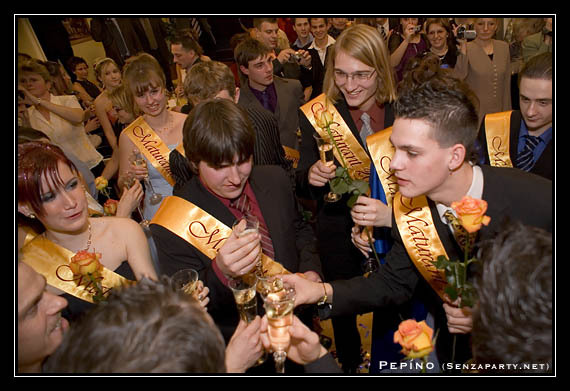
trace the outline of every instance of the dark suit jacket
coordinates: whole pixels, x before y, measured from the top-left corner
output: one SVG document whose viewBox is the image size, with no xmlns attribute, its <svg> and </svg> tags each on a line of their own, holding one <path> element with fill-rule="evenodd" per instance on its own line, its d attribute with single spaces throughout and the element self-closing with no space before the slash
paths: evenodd
<svg viewBox="0 0 570 391">
<path fill-rule="evenodd" d="M 276 260 L 293 273 L 312 270 L 321 274 L 320 261 L 316 253 L 314 235 L 311 227 L 304 222 L 297 209 L 297 205 L 287 176 L 281 168 L 274 166 L 254 166 L 249 181 L 257 200 L 273 242 Z M 168 275 L 185 268 L 193 268 L 197 270 L 201 279 L 210 290 L 208 310 L 219 327 L 227 342 L 235 330 L 239 319 L 232 292 L 218 278 L 212 266 L 212 261 L 186 241 L 159 225 L 151 224 L 151 229 L 157 248 L 161 271 Z M 176 195 L 190 201 L 221 221 L 231 227 L 235 219 L 234 215 L 208 190 L 202 185 L 198 177 L 194 175 Z"/>
<path fill-rule="evenodd" d="M 117 17 L 116 21 L 127 45 L 131 56 L 143 51 L 149 52 L 149 45 L 144 30 L 140 22 L 137 18 L 127 18 Z M 102 43 L 104 47 L 107 56 L 113 59 L 121 69 L 124 64 L 124 59 L 117 43 L 114 38 L 113 34 L 111 33 L 109 24 L 114 23 L 108 18 L 93 18 L 91 21 L 91 33 L 94 40 Z"/>
<path fill-rule="evenodd" d="M 303 103 L 304 97 L 301 85 L 298 80 L 290 79 L 284 79 L 274 75 L 274 82 L 277 94 L 278 103 L 274 113 L 272 113 L 276 118 L 278 122 L 281 144 L 295 149 L 299 149 L 296 132 L 299 126 L 299 108 Z M 248 82 L 243 82 L 240 91 L 239 105 L 245 108 L 254 107 L 270 112 L 265 109 L 250 89 Z"/>
<path fill-rule="evenodd" d="M 552 181 L 553 175 L 553 147 L 554 133 L 552 138 L 538 159 L 536 163 L 530 172 L 541 176 Z M 511 114 L 510 129 L 510 138 L 509 147 L 510 157 L 514 167 L 516 167 L 516 160 L 518 157 L 518 146 L 521 122 L 523 119 L 520 110 L 513 110 Z M 487 146 L 485 123 L 483 120 L 479 131 L 478 140 L 481 146 L 481 152 L 483 155 L 485 160 L 485 164 L 489 164 L 489 156 Z"/>
<path fill-rule="evenodd" d="M 446 319 L 441 300 L 428 285 L 410 259 L 403 244 L 394 217 L 392 223 L 392 234 L 394 241 L 391 251 L 387 254 L 386 263 L 377 273 L 368 278 L 359 277 L 348 280 L 333 282 L 334 296 L 331 316 L 352 313 L 364 313 L 391 305 L 399 305 L 408 301 L 417 290 L 423 291 L 422 300 L 435 317 L 435 328 L 440 330 L 437 342 L 437 351 L 440 362 L 449 362 L 451 353 L 451 336 L 448 331 Z M 479 241 L 494 239 L 505 218 L 520 221 L 525 224 L 542 228 L 551 232 L 553 223 L 552 216 L 552 182 L 541 177 L 511 168 L 498 168 L 482 165 L 484 180 L 483 199 L 489 203 L 486 215 L 491 217 L 490 225 L 481 227 Z M 462 259 L 463 255 L 447 226 L 441 221 L 434 203 L 428 200 L 437 231 L 450 259 Z M 458 346 L 458 359 L 469 359 L 468 337 L 460 337 L 464 346 Z"/>
<path fill-rule="evenodd" d="M 318 150 L 313 136 L 316 132 L 305 115 L 301 112 L 300 119 L 302 138 L 301 156 L 297 176 L 297 195 L 317 201 L 318 214 L 316 230 L 319 252 L 323 261 L 323 267 L 326 279 L 349 278 L 362 274 L 360 262 L 362 255 L 356 248 L 350 240 L 353 223 L 350 213 L 350 208 L 346 205 L 349 195 L 345 194 L 340 201 L 333 203 L 324 203 L 323 198 L 325 193 L 329 192 L 329 185 L 319 188 L 308 185 L 308 171 L 312 164 L 319 160 Z M 346 123 L 359 143 L 363 146 L 358 130 L 350 114 L 349 108 L 342 94 L 335 106 L 339 113 Z M 391 106 L 388 102 L 385 106 L 385 113 L 384 128 L 392 125 L 394 118 Z M 337 166 L 341 165 L 337 162 Z"/>
</svg>

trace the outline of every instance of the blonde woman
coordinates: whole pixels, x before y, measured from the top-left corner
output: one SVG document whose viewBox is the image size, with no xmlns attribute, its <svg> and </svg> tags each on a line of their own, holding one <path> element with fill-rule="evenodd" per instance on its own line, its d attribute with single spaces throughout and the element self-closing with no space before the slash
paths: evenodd
<svg viewBox="0 0 570 391">
<path fill-rule="evenodd" d="M 108 94 L 113 90 L 120 86 L 122 78 L 120 70 L 114 60 L 110 58 L 105 58 L 95 61 L 94 68 L 95 74 L 103 89 L 101 93 L 94 101 L 95 113 L 98 118 L 106 138 L 113 150 L 117 149 L 117 139 L 118 135 L 115 133 L 114 126 L 117 120 L 117 116 L 113 109 L 112 104 L 109 98 Z"/>
<path fill-rule="evenodd" d="M 498 27 L 497 18 L 475 18 L 474 23 L 474 28 L 477 34 L 475 40 L 468 42 L 461 40 L 459 53 L 454 71 L 454 75 L 467 83 L 477 96 L 479 100 L 479 121 L 483 119 L 486 114 L 506 111 L 511 109 L 511 63 L 508 44 L 504 41 L 493 39 Z"/>
</svg>

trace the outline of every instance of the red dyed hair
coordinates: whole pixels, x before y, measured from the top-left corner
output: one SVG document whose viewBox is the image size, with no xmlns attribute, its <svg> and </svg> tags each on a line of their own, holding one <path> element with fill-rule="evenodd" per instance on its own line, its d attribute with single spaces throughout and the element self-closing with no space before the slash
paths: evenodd
<svg viewBox="0 0 570 391">
<path fill-rule="evenodd" d="M 44 216 L 43 202 L 41 199 L 42 188 L 41 184 L 42 177 L 49 179 L 47 184 L 51 183 L 58 187 L 64 186 L 58 171 L 58 163 L 60 161 L 68 166 L 73 173 L 79 176 L 79 172 L 71 160 L 68 159 L 60 148 L 52 144 L 37 142 L 29 142 L 18 145 L 18 202 L 24 204 L 28 204 L 37 216 Z M 50 188 L 50 192 L 56 189 Z"/>
</svg>

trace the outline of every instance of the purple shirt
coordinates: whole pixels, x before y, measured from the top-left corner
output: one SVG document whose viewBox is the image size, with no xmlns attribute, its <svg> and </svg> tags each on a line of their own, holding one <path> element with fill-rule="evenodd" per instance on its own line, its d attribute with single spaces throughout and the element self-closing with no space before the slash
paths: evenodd
<svg viewBox="0 0 570 391">
<path fill-rule="evenodd" d="M 277 106 L 277 96 L 275 86 L 272 82 L 264 91 L 260 91 L 255 89 L 250 86 L 250 89 L 254 95 L 259 101 L 263 107 L 273 113 L 274 113 Z"/>
</svg>

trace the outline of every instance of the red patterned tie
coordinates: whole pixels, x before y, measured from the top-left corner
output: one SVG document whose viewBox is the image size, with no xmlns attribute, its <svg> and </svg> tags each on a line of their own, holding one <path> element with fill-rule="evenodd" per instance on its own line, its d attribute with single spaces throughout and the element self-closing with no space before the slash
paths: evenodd
<svg viewBox="0 0 570 391">
<path fill-rule="evenodd" d="M 271 238 L 267 229 L 263 222 L 259 218 L 259 226 L 258 230 L 261 237 L 261 244 L 262 250 L 264 254 L 272 259 L 275 257 L 274 250 Z M 231 203 L 231 206 L 241 212 L 246 219 L 246 220 L 250 221 L 252 217 L 257 217 L 251 213 L 251 206 L 249 201 L 249 197 L 243 192 L 241 196 L 235 201 Z"/>
</svg>

